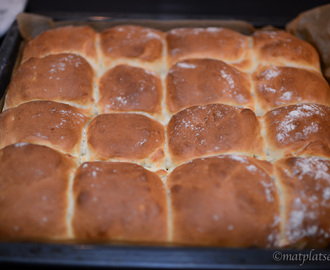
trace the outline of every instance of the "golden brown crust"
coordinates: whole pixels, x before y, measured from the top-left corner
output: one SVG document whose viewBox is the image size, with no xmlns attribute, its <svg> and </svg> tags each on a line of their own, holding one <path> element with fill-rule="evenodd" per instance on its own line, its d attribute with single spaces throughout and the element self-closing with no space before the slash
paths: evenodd
<svg viewBox="0 0 330 270">
<path fill-rule="evenodd" d="M 28 144 L 15 144 L 6 147 L 0 150 L 0 188 L 1 192 L 0 201 L 0 238 L 8 240 L 63 240 L 68 239 L 67 215 L 68 203 L 69 177 L 76 165 L 73 159 L 47 147 Z"/>
<path fill-rule="evenodd" d="M 160 77 L 154 73 L 142 68 L 125 65 L 119 65 L 107 71 L 101 78 L 99 84 L 100 99 L 98 105 L 101 113 L 109 113 L 115 111 L 144 111 L 152 114 L 157 113 L 161 113 L 162 87 Z"/>
<path fill-rule="evenodd" d="M 165 138 L 164 127 L 158 122 L 143 115 L 128 113 L 121 113 L 119 114 L 106 114 L 100 115 L 93 119 L 87 128 L 87 139 L 89 147 L 92 153 L 92 159 L 99 159 L 103 160 L 116 159 L 129 161 L 146 159 L 151 157 L 154 152 L 161 149 L 162 153 L 160 159 L 162 160 L 164 156 L 163 150 Z"/>
<path fill-rule="evenodd" d="M 254 110 L 254 101 L 250 90 L 251 86 L 249 79 L 248 74 L 244 73 L 221 61 L 212 59 L 192 59 L 178 62 L 170 69 L 166 79 L 167 85 L 166 99 L 168 108 L 172 113 L 188 107 L 196 105 L 203 105 L 213 103 L 223 103 L 231 105 L 244 106 Z"/>
<path fill-rule="evenodd" d="M 162 58 L 163 44 L 163 39 L 164 33 L 158 30 L 150 28 L 131 25 L 121 25 L 104 30 L 100 35 L 100 46 L 103 59 L 106 63 L 112 60 L 121 58 L 136 59 L 147 62 L 152 62 Z"/>
<path fill-rule="evenodd" d="M 6 108 L 16 106 L 24 102 L 36 100 L 48 100 L 64 102 L 70 102 L 74 105 L 90 107 L 93 101 L 93 81 L 94 71 L 85 59 L 77 55 L 71 54 L 58 54 L 56 55 L 49 55 L 43 58 L 31 58 L 22 64 L 14 75 L 10 84 L 6 98 Z"/>
<path fill-rule="evenodd" d="M 5 111 L 0 114 L 0 236 L 6 240 L 63 241 L 68 239 L 88 242 L 109 241 L 147 242 L 234 247 L 329 247 L 330 229 L 329 212 L 330 188 L 330 93 L 329 86 L 321 76 L 318 55 L 312 46 L 283 31 L 262 29 L 250 37 L 225 28 L 180 28 L 164 32 L 140 26 L 127 25 L 109 28 L 99 34 L 88 26 L 70 26 L 48 30 L 27 43 L 23 55 L 23 60 L 11 82 L 5 104 Z M 74 158 L 59 152 L 70 153 L 82 164 L 76 172 Z M 168 123 L 165 139 L 165 127 L 154 119 Z M 275 164 L 253 158 L 265 159 L 267 155 Z M 292 158 L 295 154 L 309 158 Z M 86 116 L 97 116 L 91 121 Z M 171 196 L 167 202 L 167 190 Z"/>
<path fill-rule="evenodd" d="M 293 66 L 299 66 L 303 68 L 308 68 L 313 69 L 320 72 L 320 63 L 318 54 L 314 47 L 310 44 L 292 35 L 287 32 L 279 30 L 264 31 L 260 30 L 261 31 L 256 31 L 253 35 L 254 45 L 254 49 L 257 59 L 256 59 L 259 64 L 262 63 L 269 65 L 282 66 L 280 65 Z"/>
<path fill-rule="evenodd" d="M 93 63 L 97 63 L 97 55 L 95 46 L 96 38 L 96 32 L 89 26 L 64 26 L 66 27 L 55 28 L 44 32 L 38 36 L 34 39 L 28 42 L 24 50 L 22 61 L 23 62 L 33 57 L 37 57 L 39 58 L 45 56 L 49 54 L 70 53 L 78 54 L 85 58 L 89 61 Z"/>
<path fill-rule="evenodd" d="M 265 114 L 263 118 L 266 134 L 266 139 L 268 146 L 268 154 L 272 155 L 272 158 L 278 159 L 284 156 L 301 155 L 316 155 L 330 157 L 330 107 L 323 105 L 319 105 L 311 103 L 305 103 L 307 104 L 292 105 L 275 109 Z"/>
<path fill-rule="evenodd" d="M 215 58 L 227 62 L 241 62 L 241 68 L 248 68 L 252 63 L 246 63 L 246 67 L 242 63 L 249 59 L 249 44 L 248 37 L 230 29 L 213 27 L 208 28 L 179 28 L 168 31 L 166 35 L 168 64 L 170 68 L 175 62 L 189 58 Z"/>
<path fill-rule="evenodd" d="M 4 147 L 11 144 L 21 142 L 27 142 L 47 145 L 70 154 L 78 156 L 82 136 L 82 130 L 87 120 L 87 118 L 83 115 L 79 109 L 65 104 L 48 101 L 31 101 L 33 102 L 23 103 L 17 107 L 6 110 L 0 114 L 0 148 Z"/>
<path fill-rule="evenodd" d="M 151 172 L 138 165 L 129 163 L 103 162 L 88 162 L 83 164 L 79 167 L 75 176 L 73 190 L 75 204 L 72 223 L 75 237 L 81 240 L 94 241 L 111 241 L 165 242 L 167 239 L 167 213 L 166 190 L 164 185 L 156 173 Z"/>
<path fill-rule="evenodd" d="M 279 181 L 281 188 L 281 192 L 284 202 L 284 213 L 283 217 L 284 223 L 284 229 L 283 238 L 281 242 L 281 246 L 286 246 L 322 248 L 327 247 L 330 241 L 330 222 L 329 218 L 330 214 L 330 160 L 318 157 L 292 157 L 280 160 L 275 163 Z"/>
<path fill-rule="evenodd" d="M 254 113 L 249 109 L 245 109 L 222 104 L 210 104 L 210 105 L 190 107 L 174 115 L 171 119 L 167 127 L 168 148 L 172 158 L 175 163 L 180 163 L 195 158 L 209 155 L 213 155 L 225 153 L 243 153 L 250 156 L 258 155 L 262 156 L 263 141 L 260 132 L 260 125 L 258 120 Z"/>
<path fill-rule="evenodd" d="M 261 161 L 251 158 L 235 155 L 229 155 L 197 159 L 178 167 L 171 173 L 167 182 L 171 197 L 173 226 L 173 242 L 197 245 L 211 245 L 231 247 L 270 247 L 277 245 L 279 233 L 279 198 L 274 182 L 268 172 L 272 170 L 272 165 L 265 161 Z"/>
<path fill-rule="evenodd" d="M 291 67 L 277 67 L 264 67 L 259 69 L 254 73 L 253 78 L 255 82 L 255 93 L 262 110 L 264 111 L 268 111 L 277 107 L 294 104 L 310 102 L 328 105 L 330 105 L 330 89 L 327 82 L 320 73 L 303 69 Z"/>
</svg>

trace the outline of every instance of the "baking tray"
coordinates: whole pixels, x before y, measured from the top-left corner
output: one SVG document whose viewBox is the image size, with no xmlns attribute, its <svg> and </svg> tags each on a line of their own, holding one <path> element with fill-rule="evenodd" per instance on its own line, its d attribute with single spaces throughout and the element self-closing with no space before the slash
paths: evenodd
<svg viewBox="0 0 330 270">
<path fill-rule="evenodd" d="M 1 45 L 0 50 L 0 100 L 2 100 L 6 90 L 7 86 L 9 85 L 13 69 L 15 65 L 17 56 L 18 56 L 20 45 L 22 41 L 19 31 L 18 26 L 16 22 L 14 22 L 8 31 Z M 0 102 L 0 111 L 2 111 L 2 105 Z"/>
<path fill-rule="evenodd" d="M 0 268 L 18 266 L 53 269 L 96 268 L 157 269 L 330 269 L 330 249 L 321 250 L 309 249 L 303 250 L 285 249 L 233 248 L 192 247 L 176 246 L 156 246 L 121 244 L 67 244 L 20 242 L 0 242 Z M 19 32 L 17 23 L 15 21 L 4 38 L 0 51 L 0 98 L 2 98 L 10 81 L 12 72 L 14 68 L 22 39 Z M 93 20 L 85 14 L 63 14 L 51 16 L 56 20 Z M 270 19 L 259 18 L 226 18 L 245 20 L 256 27 L 266 26 Z M 275 27 L 284 28 L 287 18 L 277 18 Z M 108 17 L 102 17 L 103 20 L 123 19 L 122 15 L 116 16 L 112 15 Z M 147 16 L 143 19 L 179 19 L 165 16 L 158 18 Z M 126 15 L 125 19 L 138 19 L 133 15 Z M 192 19 L 186 17 L 180 19 Z M 218 19 L 227 19 L 222 17 Z"/>
</svg>

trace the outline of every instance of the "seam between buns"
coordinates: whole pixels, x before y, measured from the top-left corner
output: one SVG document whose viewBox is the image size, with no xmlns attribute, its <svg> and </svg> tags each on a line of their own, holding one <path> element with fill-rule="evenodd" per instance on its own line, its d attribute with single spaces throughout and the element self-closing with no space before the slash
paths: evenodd
<svg viewBox="0 0 330 270">
<path fill-rule="evenodd" d="M 88 147 L 87 138 L 87 130 L 88 126 L 93 119 L 93 118 L 89 119 L 88 119 L 85 124 L 82 131 L 82 137 L 80 146 L 79 151 L 80 149 L 78 156 L 79 165 L 80 165 L 85 162 L 90 160 L 91 155 Z"/>
<path fill-rule="evenodd" d="M 279 199 L 280 220 L 280 230 L 279 239 L 277 245 L 280 247 L 284 246 L 286 242 L 285 231 L 285 225 L 287 222 L 286 215 L 285 217 L 286 209 L 287 208 L 285 202 L 284 188 L 280 182 L 280 177 L 276 167 L 276 165 L 272 165 L 275 167 L 274 170 L 274 177 L 273 177 L 276 188 L 278 193 Z"/>
<path fill-rule="evenodd" d="M 77 164 L 76 168 L 72 171 L 69 177 L 68 188 L 68 192 L 67 196 L 68 200 L 67 217 L 66 222 L 67 220 L 67 224 L 68 234 L 69 239 L 74 239 L 73 229 L 72 225 L 72 221 L 74 209 L 75 201 L 74 203 L 73 188 L 75 175 L 77 170 L 79 166 L 78 165 L 80 164 Z"/>
<path fill-rule="evenodd" d="M 167 184 L 167 182 L 169 175 L 167 175 L 166 178 L 164 185 L 165 185 L 166 192 L 167 196 L 166 195 L 167 201 L 167 229 L 168 231 L 167 238 L 168 236 L 167 241 L 171 243 L 173 240 L 173 223 L 172 208 L 171 193 L 169 188 Z"/>
</svg>

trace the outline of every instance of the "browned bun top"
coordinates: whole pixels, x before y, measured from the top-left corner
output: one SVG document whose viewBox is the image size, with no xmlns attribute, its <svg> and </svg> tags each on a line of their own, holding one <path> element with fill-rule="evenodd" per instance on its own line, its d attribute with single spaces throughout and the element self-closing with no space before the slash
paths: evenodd
<svg viewBox="0 0 330 270">
<path fill-rule="evenodd" d="M 155 73 L 142 68 L 126 65 L 119 65 L 107 71 L 101 78 L 99 84 L 100 99 L 98 103 L 101 113 L 107 113 L 115 111 L 142 111 L 150 113 L 161 113 L 162 87 L 160 77 Z"/>
<path fill-rule="evenodd" d="M 76 165 L 73 159 L 56 151 L 44 146 L 21 143 L 8 146 L 0 150 L 0 188 L 1 192 L 0 201 L 0 239 L 17 240 L 64 239 L 68 239 L 67 216 L 68 198 L 67 194 L 69 187 L 69 176 Z"/>
<path fill-rule="evenodd" d="M 283 246 L 290 246 L 322 248 L 327 247 L 330 241 L 330 160 L 318 157 L 291 157 L 275 162 L 277 168 L 280 185 L 282 186 L 281 191 L 285 206 L 284 219 L 284 235 L 282 243 Z"/>
<path fill-rule="evenodd" d="M 35 100 L 49 100 L 66 102 L 70 102 L 75 105 L 87 106 L 91 106 L 93 99 L 93 81 L 94 71 L 86 60 L 80 56 L 72 54 L 59 54 L 55 55 L 49 55 L 43 58 L 31 58 L 22 64 L 14 75 L 8 90 L 6 98 L 6 108 L 16 106 L 24 102 Z"/>
<path fill-rule="evenodd" d="M 318 54 L 316 50 L 312 45 L 307 42 L 300 39 L 292 35 L 287 32 L 280 30 L 276 30 L 266 31 L 261 30 L 257 31 L 253 34 L 254 44 L 254 48 L 257 57 L 257 61 L 262 63 L 274 65 L 288 65 L 299 66 L 302 68 L 308 68 L 313 69 L 320 72 L 320 63 Z"/>
<path fill-rule="evenodd" d="M 143 61 L 152 62 L 162 57 L 163 43 L 163 35 L 164 35 L 161 31 L 154 29 L 145 27 L 129 25 L 123 25 L 105 29 L 100 35 L 100 47 L 104 57 L 115 59 L 122 58 L 135 58 Z"/>
<path fill-rule="evenodd" d="M 98 116 L 92 120 L 87 129 L 87 138 L 89 147 L 95 159 L 108 160 L 110 159 L 135 160 L 143 159 L 151 157 L 154 152 L 158 150 L 163 153 L 164 139 L 165 141 L 164 127 L 158 122 L 143 115 L 127 113 L 123 113 L 119 114 L 104 114 Z"/>
<path fill-rule="evenodd" d="M 299 247 L 322 248 L 330 246 L 330 88 L 320 71 L 319 55 L 312 45 L 284 31 L 268 27 L 258 30 L 251 37 L 222 27 L 194 28 L 177 28 L 166 32 L 135 25 L 118 25 L 98 33 L 90 26 L 71 26 L 48 29 L 32 40 L 26 40 L 10 84 L 0 117 L 0 239 L 12 241 L 34 241 L 125 242 L 234 247 Z"/>
<path fill-rule="evenodd" d="M 81 165 L 78 169 L 74 179 L 73 193 L 75 205 L 73 215 L 73 229 L 75 237 L 79 239 L 90 240 L 94 241 L 99 240 L 104 241 L 115 240 L 119 241 L 160 242 L 165 242 L 167 239 L 167 213 L 166 190 L 164 185 L 156 173 L 151 172 L 138 165 L 129 163 L 105 162 L 88 162 Z"/>
<path fill-rule="evenodd" d="M 22 63 L 30 58 L 35 57 L 39 58 L 50 54 L 67 53 L 71 53 L 78 54 L 89 60 L 93 62 L 97 62 L 97 55 L 95 46 L 96 38 L 96 32 L 89 26 L 64 26 L 66 27 L 55 28 L 44 32 L 32 40 L 28 42 L 24 49 Z"/>
<path fill-rule="evenodd" d="M 176 112 L 184 108 L 196 105 L 202 105 L 212 103 L 224 103 L 232 105 L 236 105 L 245 106 L 254 109 L 254 103 L 250 88 L 251 86 L 248 75 L 221 61 L 213 59 L 193 59 L 181 61 L 172 66 L 167 76 L 167 94 L 166 92 L 167 106 L 171 112 Z"/>
<path fill-rule="evenodd" d="M 213 27 L 209 27 L 207 28 L 181 28 L 173 29 L 167 32 L 166 36 L 169 66 L 180 60 L 191 58 L 214 58 L 231 62 L 237 62 L 245 60 L 244 57 L 249 47 L 248 37 L 230 29 Z"/>
<path fill-rule="evenodd" d="M 256 95 L 263 111 L 267 111 L 277 107 L 298 103 L 310 102 L 330 105 L 330 89 L 328 84 L 321 74 L 314 71 L 310 71 L 303 69 L 292 67 L 277 67 L 264 67 L 259 69 L 253 76 L 255 83 Z"/>
<path fill-rule="evenodd" d="M 275 109 L 265 114 L 263 118 L 266 132 L 266 140 L 268 144 L 269 153 L 277 157 L 295 155 L 318 155 L 328 157 L 330 157 L 330 107 L 324 105 L 320 105 L 309 103 L 306 104 L 292 105 Z"/>
<path fill-rule="evenodd" d="M 270 247 L 277 244 L 279 233 L 279 197 L 274 182 L 271 177 L 272 165 L 268 162 L 237 155 L 229 155 L 197 159 L 178 167 L 170 174 L 167 183 L 171 196 L 173 227 L 173 242 L 200 245 L 213 245 L 231 247 Z"/>
<path fill-rule="evenodd" d="M 167 128 L 168 148 L 172 158 L 175 163 L 180 163 L 193 158 L 224 153 L 240 153 L 251 156 L 256 155 L 263 155 L 262 149 L 263 143 L 260 131 L 260 125 L 258 120 L 253 111 L 249 109 L 245 109 L 222 104 L 210 104 L 210 105 L 190 107 L 174 115 L 171 119 Z"/>
<path fill-rule="evenodd" d="M 50 101 L 32 101 L 7 110 L 0 114 L 0 148 L 14 143 L 23 142 L 27 142 L 39 144 L 44 144 L 74 155 L 78 155 L 80 144 L 82 137 L 82 131 L 87 119 L 81 112 L 79 109 L 66 104 L 58 103 Z"/>
</svg>

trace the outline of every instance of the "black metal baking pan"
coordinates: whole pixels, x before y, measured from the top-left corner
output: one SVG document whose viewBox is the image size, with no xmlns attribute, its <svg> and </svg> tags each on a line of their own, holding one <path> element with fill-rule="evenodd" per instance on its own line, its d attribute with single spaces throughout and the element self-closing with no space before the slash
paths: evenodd
<svg viewBox="0 0 330 270">
<path fill-rule="evenodd" d="M 11 265 L 40 267 L 73 268 L 79 267 L 94 268 L 111 268 L 152 269 L 265 269 L 329 269 L 330 263 L 330 250 L 277 250 L 251 249 L 210 248 L 186 247 L 162 247 L 107 245 L 48 244 L 34 243 L 0 243 L 0 262 L 4 265 Z"/>
<path fill-rule="evenodd" d="M 21 242 L 0 242 L 0 269 L 7 267 L 30 267 L 42 269 L 69 269 L 84 268 L 93 269 L 97 268 L 126 269 L 251 269 L 330 269 L 330 250 L 316 250 L 312 249 L 300 250 L 287 249 L 229 248 L 192 247 L 135 245 L 121 244 L 65 244 Z M 3 97 L 10 80 L 22 40 L 16 23 L 14 23 L 5 37 L 0 50 L 0 97 Z M 51 16 L 56 20 L 92 20 L 88 16 L 67 13 Z M 269 23 L 261 18 L 255 17 L 247 21 L 258 27 Z M 280 24 L 276 27 L 284 27 L 285 18 L 279 18 L 275 21 Z M 111 16 L 102 18 L 106 20 L 119 19 L 112 14 Z M 125 19 L 136 19 L 136 16 L 126 14 Z M 160 19 L 175 19 L 172 17 L 163 17 Z M 145 18 L 156 19 L 152 15 Z M 246 20 L 245 18 L 230 18 Z"/>
<path fill-rule="evenodd" d="M 22 39 L 19 32 L 17 23 L 15 21 L 8 31 L 1 45 L 0 50 L 0 100 L 4 95 L 5 91 L 10 81 L 12 72 L 15 64 L 19 49 Z M 1 106 L 0 109 L 1 112 Z"/>
</svg>

